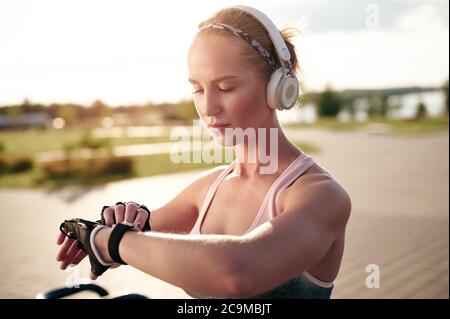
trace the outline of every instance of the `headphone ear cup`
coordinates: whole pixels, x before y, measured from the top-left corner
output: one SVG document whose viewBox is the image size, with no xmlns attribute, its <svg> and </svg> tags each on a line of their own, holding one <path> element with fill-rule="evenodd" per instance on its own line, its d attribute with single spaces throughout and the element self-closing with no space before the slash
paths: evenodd
<svg viewBox="0 0 450 319">
<path fill-rule="evenodd" d="M 295 76 L 293 77 L 289 76 L 281 79 L 281 82 L 279 86 L 280 98 L 280 102 L 282 109 L 288 110 L 292 108 L 297 102 L 299 95 L 299 84 L 298 80 Z"/>
<path fill-rule="evenodd" d="M 280 109 L 281 105 L 279 105 L 277 95 L 278 97 L 278 92 L 281 79 L 283 75 L 283 68 L 279 68 L 273 72 L 267 86 L 266 93 L 266 99 L 268 104 L 271 109 Z"/>
</svg>

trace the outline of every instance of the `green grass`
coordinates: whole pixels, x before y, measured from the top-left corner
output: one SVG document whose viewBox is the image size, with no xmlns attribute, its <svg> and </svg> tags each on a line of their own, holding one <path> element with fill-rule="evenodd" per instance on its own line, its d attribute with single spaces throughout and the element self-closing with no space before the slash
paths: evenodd
<svg viewBox="0 0 450 319">
<path fill-rule="evenodd" d="M 436 132 L 445 131 L 449 129 L 448 117 L 443 118 L 429 119 L 424 120 L 420 121 L 393 121 L 389 123 L 393 129 L 395 133 L 402 134 L 421 134 L 432 133 Z"/>
<path fill-rule="evenodd" d="M 2 144 L 4 149 L 2 153 L 5 155 L 31 155 L 36 152 L 63 150 L 64 146 L 68 144 L 75 144 L 82 139 L 86 131 L 82 129 L 46 130 L 40 130 L 34 129 L 32 130 L 8 131 L 0 131 L 0 144 Z M 96 141 L 110 141 L 111 146 L 148 143 L 170 142 L 169 136 L 162 136 L 160 137 L 141 137 L 133 138 L 125 137 L 106 139 L 93 139 Z"/>
<path fill-rule="evenodd" d="M 288 125 L 285 127 L 294 128 L 317 128 L 338 131 L 364 130 L 365 129 L 370 130 L 374 128 L 374 125 L 382 124 L 384 128 L 393 134 L 399 134 L 403 135 L 414 134 L 423 134 L 446 131 L 449 128 L 448 123 L 448 116 L 444 117 L 430 118 L 414 121 L 416 120 L 391 120 L 383 118 L 372 118 L 365 122 L 350 121 L 346 123 L 342 123 L 333 119 L 319 119 L 315 124 L 302 124 Z"/>
<path fill-rule="evenodd" d="M 0 188 L 34 188 L 38 187 L 35 181 L 40 174 L 38 169 L 33 169 L 32 171 L 16 174 L 12 174 L 0 175 Z"/>
<path fill-rule="evenodd" d="M 155 155 L 133 157 L 133 173 L 128 175 L 120 175 L 106 176 L 89 179 L 45 180 L 41 169 L 37 167 L 30 171 L 25 173 L 0 175 L 0 188 L 38 188 L 74 186 L 98 185 L 114 181 L 132 178 L 158 175 L 212 167 L 221 164 L 191 163 L 173 163 L 170 158 L 170 154 L 159 154 Z"/>
<path fill-rule="evenodd" d="M 202 163 L 174 163 L 171 161 L 170 154 L 156 154 L 158 155 L 134 157 L 134 169 L 135 177 L 151 176 L 156 175 L 186 171 L 211 167 L 213 167 L 221 164 L 214 163 L 210 164 Z"/>
<path fill-rule="evenodd" d="M 208 164 L 204 162 L 198 163 L 173 163 L 169 154 L 158 154 L 154 155 L 133 157 L 134 164 L 133 167 L 133 173 L 130 175 L 124 175 L 106 176 L 88 180 L 73 180 L 75 179 L 54 181 L 48 180 L 43 180 L 43 174 L 38 164 L 31 170 L 25 173 L 15 174 L 0 175 L 0 188 L 56 188 L 70 186 L 76 186 L 97 185 L 109 182 L 139 177 L 151 176 L 192 170 L 209 168 L 227 163 L 214 163 Z M 293 142 L 304 151 L 310 154 L 316 153 L 320 151 L 316 146 L 308 143 L 297 142 Z M 191 159 L 194 157 L 191 152 Z"/>
<path fill-rule="evenodd" d="M 63 130 L 59 131 L 53 130 L 38 130 L 34 129 L 32 130 L 8 131 L 0 131 L 0 140 L 4 147 L 3 154 L 8 155 L 28 155 L 40 151 L 60 150 L 63 149 L 65 143 L 74 143 L 83 137 L 83 132 L 80 130 Z"/>
</svg>

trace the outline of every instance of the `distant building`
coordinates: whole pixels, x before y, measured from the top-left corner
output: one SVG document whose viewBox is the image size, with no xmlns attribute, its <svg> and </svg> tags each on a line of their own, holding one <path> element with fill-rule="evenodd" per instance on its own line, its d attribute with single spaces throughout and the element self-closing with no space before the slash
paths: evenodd
<svg viewBox="0 0 450 319">
<path fill-rule="evenodd" d="M 441 116 L 446 113 L 445 102 L 445 93 L 441 90 L 435 90 L 431 91 L 426 91 L 414 93 L 390 95 L 387 101 L 389 107 L 386 116 L 391 119 L 414 119 L 417 115 L 419 104 L 422 103 L 425 105 L 427 117 L 436 117 Z M 353 102 L 354 118 L 359 121 L 367 121 L 369 108 L 370 107 L 368 98 L 358 98 Z M 338 118 L 341 118 L 347 120 L 346 114 L 340 114 Z"/>
<path fill-rule="evenodd" d="M 22 115 L 14 116 L 8 116 L 0 115 L 0 129 L 23 128 L 48 128 L 51 124 L 51 120 L 49 115 L 45 113 L 27 113 Z"/>
<path fill-rule="evenodd" d="M 386 116 L 391 119 L 412 119 L 416 117 L 420 102 L 425 105 L 427 117 L 439 117 L 446 113 L 446 100 L 445 93 L 441 90 L 430 90 L 421 92 L 402 94 L 390 95 L 387 101 L 389 107 Z M 310 103 L 304 106 L 291 108 L 293 109 L 278 112 L 278 118 L 281 124 L 309 123 L 316 123 L 318 116 L 317 108 L 314 103 Z M 353 113 L 346 109 L 341 110 L 336 119 L 341 122 L 347 122 L 354 120 L 361 122 L 367 121 L 369 117 L 369 111 L 370 105 L 369 98 L 363 97 L 353 100 Z"/>
<path fill-rule="evenodd" d="M 357 98 L 353 103 L 354 114 L 353 116 L 355 120 L 359 122 L 363 122 L 367 120 L 368 118 L 369 106 L 370 108 L 369 102 L 367 98 Z"/>
<path fill-rule="evenodd" d="M 440 89 L 435 91 L 429 91 L 399 95 L 390 96 L 388 100 L 389 105 L 393 105 L 395 107 L 388 112 L 388 118 L 399 119 L 412 119 L 416 117 L 418 110 L 419 103 L 424 103 L 428 117 L 437 117 L 445 114 L 445 106 L 446 100 L 444 92 Z"/>
</svg>

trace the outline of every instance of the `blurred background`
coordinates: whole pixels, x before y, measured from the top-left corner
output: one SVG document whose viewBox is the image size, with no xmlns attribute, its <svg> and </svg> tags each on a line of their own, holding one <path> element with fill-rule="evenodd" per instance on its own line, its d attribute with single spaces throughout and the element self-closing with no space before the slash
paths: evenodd
<svg viewBox="0 0 450 319">
<path fill-rule="evenodd" d="M 212 1 L 112 1 L 0 0 L 0 253 L 0 298 L 33 298 L 41 291 L 74 283 L 88 275 L 87 263 L 67 271 L 59 270 L 56 260 L 58 225 L 64 218 L 77 216 L 96 220 L 102 205 L 132 200 L 156 207 L 164 204 L 201 172 L 220 163 L 193 162 L 175 163 L 169 155 L 180 146 L 192 156 L 203 151 L 194 147 L 189 133 L 198 117 L 193 104 L 187 69 L 187 53 L 198 24 L 224 6 L 239 4 L 254 6 L 267 14 L 278 27 L 292 26 L 301 31 L 295 42 L 302 72 L 303 94 L 295 108 L 277 113 L 289 138 L 335 176 L 352 197 L 353 208 L 347 231 L 347 243 L 340 274 L 336 280 L 332 298 L 448 298 L 448 181 L 449 3 L 445 0 L 346 0 Z M 128 267 L 122 267 L 101 277 L 99 283 L 114 293 L 125 288 L 155 298 L 187 298 L 182 290 Z M 206 133 L 202 138 L 201 146 L 212 141 Z"/>
</svg>

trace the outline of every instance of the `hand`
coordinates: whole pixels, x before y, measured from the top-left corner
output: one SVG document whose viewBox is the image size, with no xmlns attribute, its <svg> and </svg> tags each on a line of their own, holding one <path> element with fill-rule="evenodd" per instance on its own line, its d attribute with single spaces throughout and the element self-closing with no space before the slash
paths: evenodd
<svg viewBox="0 0 450 319">
<path fill-rule="evenodd" d="M 66 236 L 75 241 L 77 248 L 84 250 L 89 257 L 91 268 L 91 279 L 95 279 L 102 274 L 113 265 L 112 261 L 108 261 L 108 259 L 101 261 L 102 259 L 101 255 L 97 255 L 94 251 L 96 247 L 92 245 L 92 232 L 97 231 L 99 232 L 95 236 L 95 240 L 103 231 L 103 235 L 107 234 L 103 230 L 110 232 L 111 228 L 105 226 L 97 222 L 94 222 L 78 218 L 73 218 L 71 219 L 66 219 L 60 226 L 60 231 Z M 104 237 L 104 241 L 108 242 L 109 234 L 108 237 Z"/>
<path fill-rule="evenodd" d="M 87 254 L 84 250 L 79 248 L 77 241 L 66 236 L 62 233 L 60 233 L 57 240 L 57 245 L 62 245 L 57 255 L 56 260 L 59 262 L 61 262 L 60 269 L 65 270 L 68 265 L 76 265 L 80 263 L 87 255 Z"/>
<path fill-rule="evenodd" d="M 149 213 L 145 206 L 139 205 L 133 202 L 129 202 L 126 204 L 122 202 L 118 202 L 113 206 L 105 206 L 102 208 L 101 217 L 102 224 L 110 227 L 123 221 L 134 224 L 136 230 L 145 230 L 149 229 Z M 60 268 L 64 270 L 69 265 L 78 265 L 87 255 L 87 253 L 79 247 L 76 240 L 70 238 L 61 233 L 58 237 L 57 242 L 61 247 L 57 255 L 56 260 L 61 263 Z M 110 268 L 116 268 L 120 266 L 119 264 L 115 264 Z M 95 275 L 91 274 L 91 279 L 96 279 Z"/>
<path fill-rule="evenodd" d="M 143 231 L 150 230 L 149 220 L 150 216 L 149 210 L 143 205 L 138 204 L 133 202 L 129 202 L 126 204 L 119 202 L 113 207 L 109 206 L 104 206 L 102 213 L 102 223 L 110 227 L 116 224 L 123 222 L 134 224 L 135 230 L 140 231 L 145 230 Z"/>
<path fill-rule="evenodd" d="M 61 262 L 60 269 L 64 270 L 70 265 L 77 265 L 88 255 L 84 249 L 82 249 L 78 241 L 67 236 L 62 233 L 59 234 L 57 241 L 57 245 L 62 245 L 56 259 L 59 262 Z M 91 270 L 90 273 L 90 279 L 93 280 L 97 279 L 98 275 L 97 277 Z M 121 265 L 114 263 L 110 268 L 114 269 Z M 68 230 L 64 228 L 64 231 L 67 232 Z"/>
</svg>

